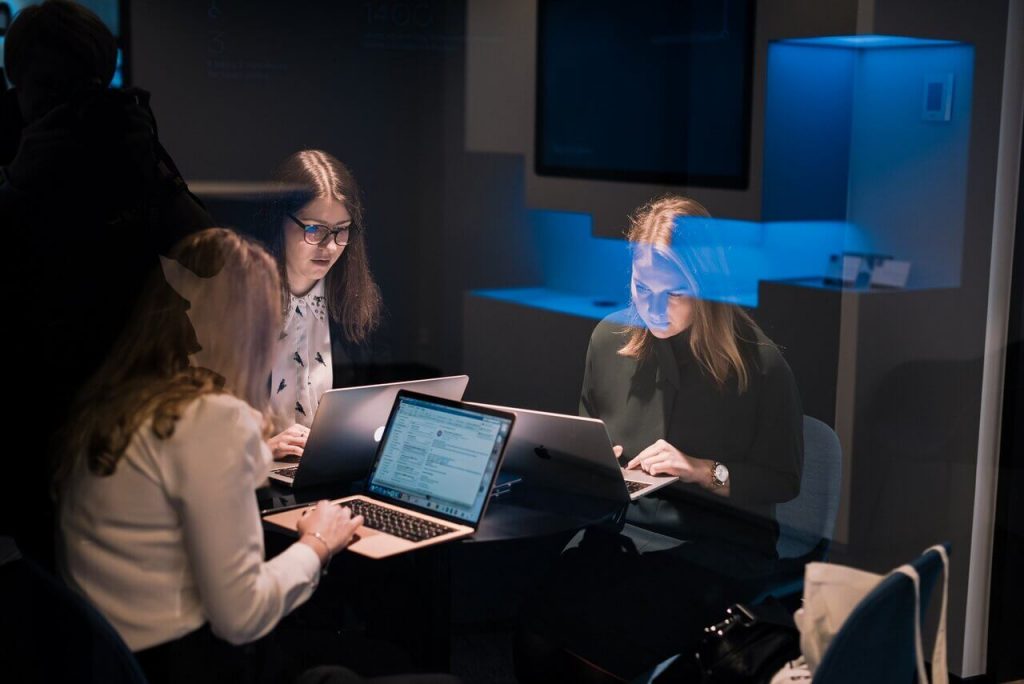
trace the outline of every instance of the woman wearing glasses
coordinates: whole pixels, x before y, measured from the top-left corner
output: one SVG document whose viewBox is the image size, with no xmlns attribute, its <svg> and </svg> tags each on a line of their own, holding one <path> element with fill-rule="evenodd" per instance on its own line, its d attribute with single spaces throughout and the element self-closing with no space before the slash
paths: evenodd
<svg viewBox="0 0 1024 684">
<path fill-rule="evenodd" d="M 271 408 L 286 429 L 269 440 L 275 457 L 300 456 L 322 394 L 336 384 L 334 369 L 368 364 L 370 359 L 369 336 L 380 324 L 382 305 L 380 292 L 369 268 L 363 228 L 363 209 L 358 186 L 351 172 L 336 158 L 320 150 L 303 150 L 288 157 L 281 166 L 276 177 L 283 190 L 270 215 L 270 250 L 278 259 L 284 293 L 284 321 L 270 380 Z"/>
</svg>

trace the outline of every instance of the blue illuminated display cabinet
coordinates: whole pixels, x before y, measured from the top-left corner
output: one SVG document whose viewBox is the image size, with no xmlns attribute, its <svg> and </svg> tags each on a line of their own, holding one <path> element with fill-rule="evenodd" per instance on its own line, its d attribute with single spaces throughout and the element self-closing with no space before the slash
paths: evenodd
<svg viewBox="0 0 1024 684">
<path fill-rule="evenodd" d="M 718 299 L 756 308 L 755 319 L 783 349 L 800 385 L 805 412 L 835 425 L 840 356 L 840 322 L 847 339 L 869 340 L 880 333 L 869 326 L 862 329 L 858 319 L 901 321 L 897 313 L 913 303 L 942 297 L 937 290 L 959 287 L 963 246 L 974 49 L 961 42 L 882 36 L 783 39 L 769 44 L 765 104 L 761 221 L 741 221 L 722 215 L 710 220 L 728 257 L 731 291 Z M 538 260 L 531 287 L 478 290 L 467 294 L 465 305 L 465 366 L 472 376 L 475 395 L 496 402 L 562 412 L 576 411 L 585 348 L 595 321 L 628 304 L 629 256 L 625 243 L 592 236 L 589 216 L 534 209 L 523 238 L 530 241 Z M 863 252 L 889 256 L 912 263 L 906 289 L 840 287 L 825 280 L 831 254 Z M 501 330 L 500 341 L 480 346 L 472 337 L 479 330 Z M 858 374 L 871 364 L 858 356 Z M 852 533 L 841 519 L 840 539 Z M 538 394 L 535 378 L 544 378 L 544 392 Z M 507 365 L 507 358 L 519 358 L 523 367 Z M 847 299 L 857 304 L 844 311 Z"/>
<path fill-rule="evenodd" d="M 957 287 L 960 281 L 972 92 L 973 46 L 959 42 L 899 37 L 867 35 L 780 40 L 769 44 L 767 73 L 761 221 L 845 221 L 852 229 L 846 247 L 911 261 L 909 288 Z"/>
</svg>

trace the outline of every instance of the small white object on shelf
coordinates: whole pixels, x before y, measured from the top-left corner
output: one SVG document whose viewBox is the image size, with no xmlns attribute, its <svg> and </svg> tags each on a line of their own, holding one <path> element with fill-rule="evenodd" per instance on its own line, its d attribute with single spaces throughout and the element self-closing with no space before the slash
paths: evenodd
<svg viewBox="0 0 1024 684">
<path fill-rule="evenodd" d="M 875 264 L 871 273 L 870 284 L 872 286 L 899 288 L 905 288 L 908 281 L 911 263 L 908 261 L 892 259 L 885 259 Z"/>
</svg>

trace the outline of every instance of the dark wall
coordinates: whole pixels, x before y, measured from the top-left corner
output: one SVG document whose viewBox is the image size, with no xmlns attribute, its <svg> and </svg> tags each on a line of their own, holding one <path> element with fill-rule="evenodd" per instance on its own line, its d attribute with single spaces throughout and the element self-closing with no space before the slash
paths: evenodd
<svg viewBox="0 0 1024 684">
<path fill-rule="evenodd" d="M 878 527 L 862 526 L 869 559 L 880 568 L 898 552 L 945 539 L 954 542 L 949 615 L 951 626 L 949 652 L 951 672 L 969 675 L 977 673 L 962 670 L 969 560 L 973 543 L 985 543 L 971 538 L 982 386 L 982 359 L 984 352 L 988 297 L 1008 2 L 964 3 L 953 0 L 929 1 L 926 12 L 915 0 L 888 0 L 875 4 L 874 30 L 878 33 L 952 39 L 973 43 L 975 50 L 975 68 L 961 280 L 959 289 L 937 291 L 861 320 L 862 330 L 874 331 L 869 344 L 858 347 L 857 376 L 860 415 L 875 415 L 858 426 L 853 441 L 868 445 L 886 445 L 885 451 L 875 450 L 875 465 L 881 469 L 894 466 L 890 473 L 897 480 L 901 472 L 918 484 L 879 500 Z M 899 452 L 893 445 L 893 426 L 899 422 L 904 435 L 913 432 L 922 437 L 915 448 Z M 891 533 L 892 520 L 915 520 L 900 534 Z M 854 482 L 857 489 L 877 495 L 878 485 Z M 941 500 L 943 512 L 919 518 L 920 511 L 930 510 Z M 900 413 L 885 417 L 878 409 L 881 401 Z M 898 405 L 891 401 L 895 386 L 902 400 Z"/>
<path fill-rule="evenodd" d="M 396 355 L 402 361 L 416 358 L 420 252 L 440 233 L 441 215 L 445 64 L 451 53 L 461 50 L 461 2 L 430 0 L 415 3 L 416 13 L 406 13 L 409 3 L 371 2 L 271 2 L 264 0 L 214 0 L 167 3 L 144 0 L 132 5 L 132 30 L 135 83 L 152 91 L 162 139 L 188 180 L 267 180 L 283 157 L 301 148 L 323 148 L 348 164 L 364 188 L 371 262 L 391 315 Z"/>
<path fill-rule="evenodd" d="M 526 226 L 521 157 L 466 153 L 464 142 L 465 3 L 458 0 L 335 2 L 305 0 L 284 5 L 263 0 L 164 3 L 142 0 L 132 6 L 135 82 L 151 90 L 163 140 L 188 180 L 266 180 L 285 155 L 302 148 L 321 147 L 349 165 L 364 188 L 371 262 L 391 315 L 391 334 L 398 361 L 423 363 L 448 373 L 462 370 L 461 294 L 468 289 L 534 283 L 537 266 Z"/>
<path fill-rule="evenodd" d="M 991 253 L 997 158 L 1007 23 L 1007 2 L 963 3 L 956 0 L 937 0 L 927 3 L 927 11 L 922 11 L 921 2 L 914 0 L 887 0 L 875 4 L 875 31 L 879 33 L 957 40 L 973 44 L 975 48 L 975 69 L 964 242 L 960 293 L 963 299 L 952 303 L 958 314 L 956 324 L 948 326 L 946 351 L 952 356 L 980 355 L 983 346 Z"/>
<path fill-rule="evenodd" d="M 965 658 L 965 639 L 976 646 L 981 630 L 966 635 L 968 590 L 983 579 L 969 576 L 972 549 L 986 539 L 972 539 L 981 409 L 983 358 L 986 334 L 1007 13 L 1007 2 L 963 3 L 942 0 L 924 6 L 916 0 L 887 0 L 874 3 L 873 33 L 959 40 L 975 45 L 974 79 L 960 286 L 946 289 L 849 294 L 841 310 L 849 325 L 821 332 L 822 317 L 812 314 L 802 323 L 793 310 L 813 311 L 805 306 L 786 305 L 785 316 L 774 315 L 773 323 L 785 325 L 776 338 L 787 343 L 787 355 L 802 382 L 808 380 L 807 368 L 838 339 L 841 366 L 851 371 L 845 384 L 849 403 L 837 407 L 837 416 L 849 412 L 845 431 L 839 423 L 848 471 L 844 509 L 848 511 L 848 533 L 833 550 L 832 560 L 884 572 L 935 543 L 948 540 L 952 545 L 949 615 L 949 656 L 951 672 L 967 675 L 980 673 Z M 811 381 L 818 382 L 832 369 L 827 363 Z M 768 306 L 754 315 L 768 316 Z"/>
</svg>

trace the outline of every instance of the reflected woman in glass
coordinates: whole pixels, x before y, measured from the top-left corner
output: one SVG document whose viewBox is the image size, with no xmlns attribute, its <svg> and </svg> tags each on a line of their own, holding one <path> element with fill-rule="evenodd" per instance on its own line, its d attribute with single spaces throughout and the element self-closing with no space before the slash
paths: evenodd
<svg viewBox="0 0 1024 684">
<path fill-rule="evenodd" d="M 283 430 L 269 440 L 275 458 L 301 455 L 322 393 L 340 384 L 334 370 L 368 365 L 373 354 L 369 338 L 380 324 L 382 308 L 381 294 L 369 268 L 364 229 L 364 213 L 358 184 L 348 168 L 332 155 L 319 150 L 304 150 L 287 157 L 275 177 L 283 191 L 271 205 L 267 241 L 278 260 L 283 288 L 284 318 L 270 382 L 271 408 Z"/>
<path fill-rule="evenodd" d="M 702 629 L 732 603 L 754 598 L 760 579 L 772 570 L 778 533 L 774 506 L 798 495 L 802 465 L 802 412 L 794 378 L 779 350 L 734 301 L 725 248 L 705 208 L 689 198 L 667 196 L 644 206 L 634 216 L 627 236 L 632 249 L 631 309 L 603 320 L 593 332 L 588 350 L 580 406 L 580 414 L 604 420 L 623 466 L 652 474 L 678 476 L 678 481 L 628 505 L 621 537 L 589 531 L 579 546 L 563 554 L 558 585 L 549 600 L 561 605 L 541 621 L 540 631 L 565 636 L 567 648 L 627 679 L 666 657 L 692 648 Z"/>
</svg>

